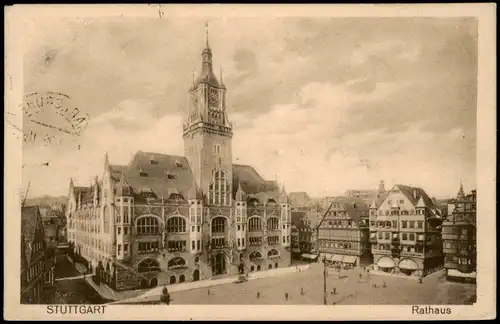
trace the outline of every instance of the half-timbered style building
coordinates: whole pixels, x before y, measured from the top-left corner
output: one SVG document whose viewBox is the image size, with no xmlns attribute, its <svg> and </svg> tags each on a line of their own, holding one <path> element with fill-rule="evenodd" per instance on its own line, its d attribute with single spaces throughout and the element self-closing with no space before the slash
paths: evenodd
<svg viewBox="0 0 500 324">
<path fill-rule="evenodd" d="M 368 230 L 368 205 L 361 200 L 357 199 L 340 198 L 329 198 L 328 202 L 331 206 L 328 206 L 323 218 L 318 227 L 318 249 L 320 253 L 320 259 L 346 267 L 357 266 L 363 266 L 371 264 L 372 260 L 370 250 Z"/>
<path fill-rule="evenodd" d="M 476 231 L 476 190 L 473 190 L 470 194 L 466 195 L 461 184 L 457 197 L 449 202 L 448 207 L 448 214 L 442 225 L 443 251 L 445 255 L 444 265 L 446 269 L 448 278 L 463 278 L 475 280 L 476 276 L 476 256 L 477 252 Z"/>
<path fill-rule="evenodd" d="M 424 276 L 442 266 L 443 260 L 441 234 L 441 225 L 442 221 L 440 211 L 434 204 L 432 200 L 423 189 L 402 185 L 394 185 L 385 198 L 378 205 L 375 201 L 370 207 L 370 238 L 375 267 L 381 271 L 397 274 Z"/>
<path fill-rule="evenodd" d="M 51 262 L 51 255 L 48 255 L 46 244 L 44 240 L 44 229 L 39 209 L 37 206 L 23 206 L 21 210 L 21 295 L 21 304 L 43 304 L 51 301 L 51 296 L 54 288 L 53 265 Z"/>
</svg>

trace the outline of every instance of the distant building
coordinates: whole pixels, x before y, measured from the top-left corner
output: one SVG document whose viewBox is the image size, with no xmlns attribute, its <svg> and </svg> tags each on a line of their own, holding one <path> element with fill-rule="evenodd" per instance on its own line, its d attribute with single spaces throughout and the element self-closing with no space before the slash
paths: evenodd
<svg viewBox="0 0 500 324">
<path fill-rule="evenodd" d="M 311 260 L 316 260 L 318 255 L 317 248 L 317 233 L 316 228 L 320 221 L 320 211 L 315 207 L 312 208 L 307 207 L 298 208 L 292 209 L 292 219 L 293 227 L 292 240 L 296 239 L 297 243 L 294 250 L 292 247 L 292 255 L 296 258 Z"/>
<path fill-rule="evenodd" d="M 379 270 L 387 272 L 418 276 L 424 276 L 442 266 L 443 260 L 441 234 L 441 225 L 442 221 L 439 209 L 437 209 L 432 200 L 423 189 L 402 185 L 395 185 L 382 200 L 373 203 L 370 207 L 370 239 L 375 266 Z"/>
<path fill-rule="evenodd" d="M 465 195 L 462 184 L 456 198 L 448 203 L 448 214 L 442 225 L 443 251 L 445 255 L 445 261 L 444 265 L 447 272 L 447 277 L 454 277 L 476 279 L 476 261 L 477 256 L 476 235 L 476 190 L 472 190 L 471 194 Z"/>
<path fill-rule="evenodd" d="M 290 192 L 289 195 L 290 200 L 290 204 L 292 208 L 309 206 L 311 199 L 307 193 L 305 192 Z"/>
<path fill-rule="evenodd" d="M 233 126 L 229 121 L 226 104 L 226 88 L 222 80 L 214 75 L 212 67 L 212 52 L 207 41 L 201 55 L 201 73 L 189 88 L 187 95 L 189 102 L 183 123 L 184 156 L 138 151 L 128 165 L 112 165 L 106 155 L 101 180 L 95 179 L 91 187 L 78 187 L 70 183 L 67 217 L 68 238 L 76 253 L 88 261 L 88 266 L 98 280 L 117 290 L 121 290 L 202 280 L 222 276 L 291 266 L 291 212 L 288 194 L 273 181 L 266 181 L 250 165 L 233 164 L 232 147 Z"/>
<path fill-rule="evenodd" d="M 362 266 L 372 264 L 372 259 L 370 251 L 368 223 L 368 205 L 362 201 L 341 197 L 329 199 L 330 206 L 328 211 L 318 226 L 318 249 L 320 253 L 320 259 L 346 266 Z"/>
<path fill-rule="evenodd" d="M 44 240 L 44 230 L 39 208 L 36 206 L 23 206 L 21 212 L 21 304 L 43 304 L 51 302 L 52 299 L 49 292 L 54 292 L 54 286 L 53 265 L 50 263 L 51 257 Z"/>
<path fill-rule="evenodd" d="M 365 201 L 365 202 L 369 204 L 373 201 L 375 201 L 381 198 L 384 193 L 386 192 L 385 187 L 384 181 L 382 180 L 381 179 L 378 189 L 350 189 L 346 191 L 345 196 L 351 199 L 361 199 Z"/>
</svg>

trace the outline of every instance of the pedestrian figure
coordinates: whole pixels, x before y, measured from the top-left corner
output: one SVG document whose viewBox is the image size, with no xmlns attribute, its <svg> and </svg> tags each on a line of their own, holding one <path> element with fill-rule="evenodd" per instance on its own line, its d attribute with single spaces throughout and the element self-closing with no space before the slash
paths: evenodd
<svg viewBox="0 0 500 324">
<path fill-rule="evenodd" d="M 419 278 L 419 282 L 421 285 L 422 281 L 422 278 L 420 276 Z"/>
<path fill-rule="evenodd" d="M 260 296 L 260 292 L 257 292 L 257 298 L 258 300 Z"/>
<path fill-rule="evenodd" d="M 301 295 L 304 296 L 304 291 L 302 287 L 301 288 Z"/>
<path fill-rule="evenodd" d="M 285 293 L 285 298 L 287 302 L 288 300 L 288 295 L 289 297 L 288 293 Z"/>
<path fill-rule="evenodd" d="M 332 288 L 332 291 L 335 296 L 336 294 L 336 288 Z"/>
<path fill-rule="evenodd" d="M 359 273 L 359 278 L 361 281 L 362 277 L 362 273 Z"/>
<path fill-rule="evenodd" d="M 386 284 L 386 282 L 383 282 L 383 286 L 381 287 L 386 288 L 387 287 Z"/>
<path fill-rule="evenodd" d="M 210 289 L 208 289 L 207 293 L 208 291 L 208 295 L 210 295 Z"/>
</svg>

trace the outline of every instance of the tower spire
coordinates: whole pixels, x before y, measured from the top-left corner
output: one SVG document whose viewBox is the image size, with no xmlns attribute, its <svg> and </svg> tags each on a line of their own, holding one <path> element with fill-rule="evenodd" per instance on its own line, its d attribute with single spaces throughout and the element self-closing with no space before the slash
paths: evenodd
<svg viewBox="0 0 500 324">
<path fill-rule="evenodd" d="M 206 21 L 205 24 L 205 31 L 206 35 L 205 36 L 206 44 L 206 48 L 209 48 L 208 33 L 208 21 Z"/>
<path fill-rule="evenodd" d="M 457 195 L 457 198 L 464 198 L 465 196 L 464 190 L 463 187 L 463 183 L 461 179 L 460 184 L 460 186 L 459 191 Z"/>
</svg>

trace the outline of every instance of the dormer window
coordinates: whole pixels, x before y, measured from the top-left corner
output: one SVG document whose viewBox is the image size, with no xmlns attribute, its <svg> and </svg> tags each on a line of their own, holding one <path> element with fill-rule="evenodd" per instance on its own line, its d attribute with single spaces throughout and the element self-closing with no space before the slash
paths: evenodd
<svg viewBox="0 0 500 324">
<path fill-rule="evenodd" d="M 158 160 L 157 162 L 154 158 L 150 158 L 149 160 L 149 164 L 152 165 L 157 165 L 158 164 Z"/>
<path fill-rule="evenodd" d="M 169 172 L 166 172 L 166 178 L 169 179 L 175 179 L 175 175 Z"/>
<path fill-rule="evenodd" d="M 175 162 L 175 166 L 179 168 L 183 167 L 182 166 L 181 162 L 177 160 Z"/>
<path fill-rule="evenodd" d="M 142 169 L 139 169 L 139 173 L 140 177 L 147 177 L 148 175 L 149 174 Z"/>
</svg>

